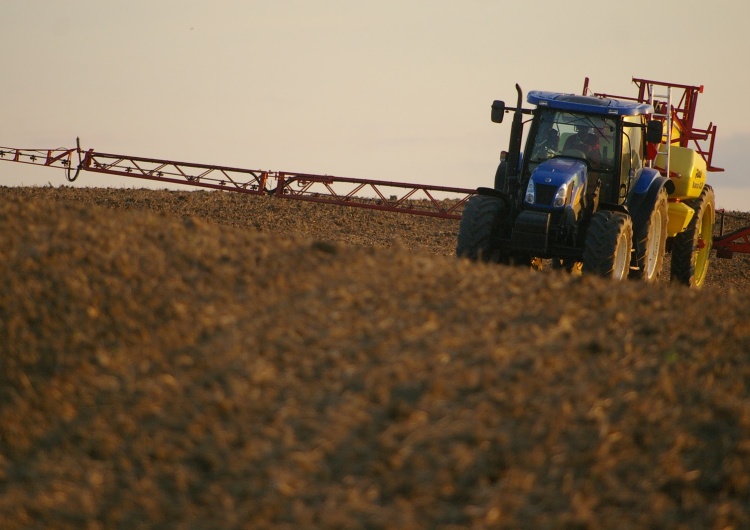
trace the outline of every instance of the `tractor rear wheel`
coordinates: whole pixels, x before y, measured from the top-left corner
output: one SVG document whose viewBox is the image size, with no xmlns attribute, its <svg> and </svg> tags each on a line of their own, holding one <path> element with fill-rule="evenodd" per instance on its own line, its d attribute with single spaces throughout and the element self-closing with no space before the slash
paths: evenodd
<svg viewBox="0 0 750 530">
<path fill-rule="evenodd" d="M 476 261 L 495 262 L 500 262 L 500 251 L 498 241 L 502 234 L 502 228 L 505 224 L 509 212 L 506 203 L 500 198 L 481 195 L 475 195 L 468 200 L 464 208 L 459 228 L 456 252 L 457 257 Z"/>
<path fill-rule="evenodd" d="M 689 223 L 685 231 L 675 236 L 672 246 L 671 280 L 692 287 L 700 288 L 705 282 L 713 239 L 713 228 L 715 213 L 715 196 L 713 190 L 710 186 L 705 186 L 699 198 L 686 203 L 695 210 L 695 214 Z"/>
<path fill-rule="evenodd" d="M 630 277 L 642 279 L 647 282 L 653 282 L 658 279 L 662 271 L 667 237 L 668 205 L 668 195 L 666 189 L 661 188 L 649 217 L 644 224 L 637 228 L 634 234 L 635 264 L 638 268 L 631 270 Z"/>
<path fill-rule="evenodd" d="M 584 275 L 590 274 L 620 280 L 627 278 L 631 259 L 632 237 L 633 233 L 631 217 L 623 213 L 604 210 L 600 210 L 593 215 L 585 239 L 582 263 L 582 271 Z"/>
</svg>

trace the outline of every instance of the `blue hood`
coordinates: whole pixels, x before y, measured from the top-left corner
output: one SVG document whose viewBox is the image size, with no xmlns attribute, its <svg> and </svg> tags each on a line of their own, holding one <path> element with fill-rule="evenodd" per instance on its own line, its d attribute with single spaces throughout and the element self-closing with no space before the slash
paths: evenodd
<svg viewBox="0 0 750 530">
<path fill-rule="evenodd" d="M 576 198 L 581 190 L 585 186 L 588 169 L 585 162 L 572 158 L 558 157 L 543 162 L 535 168 L 531 176 L 531 181 L 535 184 L 536 194 L 536 201 L 534 206 L 546 209 L 559 209 L 552 206 L 552 198 L 560 186 L 570 182 L 567 197 Z"/>
</svg>

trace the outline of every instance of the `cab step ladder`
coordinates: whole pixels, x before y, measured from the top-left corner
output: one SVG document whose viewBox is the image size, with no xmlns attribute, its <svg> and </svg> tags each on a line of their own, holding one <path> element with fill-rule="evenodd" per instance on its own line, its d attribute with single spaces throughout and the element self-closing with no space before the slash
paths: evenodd
<svg viewBox="0 0 750 530">
<path fill-rule="evenodd" d="M 656 155 L 664 155 L 664 175 L 670 177 L 670 149 L 672 142 L 672 131 L 673 127 L 672 118 L 673 113 L 672 98 L 672 86 L 663 86 L 666 90 L 666 94 L 654 94 L 654 84 L 649 82 L 647 86 L 648 96 L 648 101 L 654 108 L 654 112 L 652 116 L 657 119 L 662 119 L 666 127 L 666 141 L 660 144 Z"/>
</svg>

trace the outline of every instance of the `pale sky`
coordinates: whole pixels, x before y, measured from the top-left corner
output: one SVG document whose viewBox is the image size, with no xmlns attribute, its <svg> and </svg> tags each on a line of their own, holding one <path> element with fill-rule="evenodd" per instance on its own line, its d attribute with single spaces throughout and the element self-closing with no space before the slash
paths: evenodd
<svg viewBox="0 0 750 530">
<path fill-rule="evenodd" d="M 500 151 L 507 148 L 510 120 L 500 125 L 490 123 L 490 105 L 495 98 L 515 102 L 515 82 L 523 88 L 580 93 L 587 75 L 594 91 L 635 96 L 634 77 L 706 86 L 698 101 L 697 126 L 718 125 L 714 163 L 727 171 L 709 174 L 720 207 L 750 212 L 750 177 L 745 170 L 750 143 L 750 116 L 743 96 L 750 84 L 750 38 L 746 29 L 750 6 L 746 1 L 667 0 L 532 2 L 485 0 L 126 0 L 1 0 L 0 41 L 3 51 L 0 79 L 0 146 L 20 148 L 74 147 L 78 135 L 84 148 L 110 153 L 278 171 L 291 171 L 470 188 L 491 186 Z M 0 185 L 67 185 L 62 170 L 0 162 Z M 76 186 L 165 187 L 137 179 L 118 179 L 83 171 Z"/>
</svg>

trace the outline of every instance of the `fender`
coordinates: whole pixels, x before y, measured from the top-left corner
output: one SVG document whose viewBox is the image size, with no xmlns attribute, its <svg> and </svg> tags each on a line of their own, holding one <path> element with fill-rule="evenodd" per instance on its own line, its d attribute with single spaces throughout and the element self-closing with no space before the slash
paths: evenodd
<svg viewBox="0 0 750 530">
<path fill-rule="evenodd" d="M 478 187 L 476 190 L 476 194 L 498 198 L 502 200 L 505 203 L 506 207 L 511 208 L 512 204 L 512 200 L 507 192 L 493 188 L 483 187 Z"/>
<path fill-rule="evenodd" d="M 628 207 L 633 222 L 634 230 L 636 230 L 646 222 L 652 210 L 657 198 L 659 191 L 664 187 L 669 195 L 674 191 L 675 187 L 674 183 L 668 178 L 661 175 L 656 169 L 650 168 L 644 168 L 639 171 L 635 185 L 631 189 L 628 200 Z"/>
</svg>

